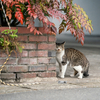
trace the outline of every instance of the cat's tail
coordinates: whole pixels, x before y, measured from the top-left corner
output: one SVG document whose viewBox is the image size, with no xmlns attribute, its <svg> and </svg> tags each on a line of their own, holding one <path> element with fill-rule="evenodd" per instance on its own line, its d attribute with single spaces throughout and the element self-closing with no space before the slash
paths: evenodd
<svg viewBox="0 0 100 100">
<path fill-rule="evenodd" d="M 90 75 L 86 72 L 83 73 L 84 77 L 88 77 Z"/>
<path fill-rule="evenodd" d="M 90 75 L 88 74 L 90 63 L 88 62 L 85 68 L 84 74 L 83 72 L 84 77 L 88 77 Z"/>
</svg>

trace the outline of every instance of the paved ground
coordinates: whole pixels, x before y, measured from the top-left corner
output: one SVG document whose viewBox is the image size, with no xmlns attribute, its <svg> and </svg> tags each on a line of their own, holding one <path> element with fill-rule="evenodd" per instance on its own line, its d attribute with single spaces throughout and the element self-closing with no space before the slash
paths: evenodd
<svg viewBox="0 0 100 100">
<path fill-rule="evenodd" d="M 80 100 L 87 100 L 91 100 L 89 99 L 87 97 L 87 99 L 81 98 L 81 96 L 79 94 L 83 90 L 83 92 L 84 92 L 82 97 L 83 97 L 87 95 L 87 94 L 84 94 L 87 89 L 88 97 L 89 96 L 90 96 L 89 92 L 91 92 L 91 99 L 92 100 L 99 100 L 98 97 L 100 98 L 98 91 L 100 94 L 100 44 L 99 46 L 100 40 L 96 40 L 96 38 L 95 37 L 94 42 L 92 40 L 92 44 L 88 44 L 88 43 L 83 46 L 83 47 L 79 44 L 75 43 L 69 44 L 67 41 L 66 46 L 67 47 L 72 47 L 77 49 L 84 53 L 88 59 L 91 65 L 90 64 L 90 68 L 89 72 L 90 76 L 87 78 L 79 79 L 75 78 L 71 78 L 69 75 L 73 73 L 73 71 L 70 67 L 67 69 L 66 76 L 64 79 L 56 78 L 39 78 L 39 77 L 32 79 L 31 79 L 27 81 L 31 83 L 34 82 L 38 82 L 39 84 L 37 85 L 21 87 L 9 86 L 4 85 L 0 84 L 0 98 L 4 98 L 5 99 L 0 99 L 1 100 L 27 100 L 25 99 L 16 99 L 15 93 L 16 94 L 20 93 L 19 97 L 20 96 L 22 96 L 24 92 L 25 93 L 24 95 L 28 95 L 26 94 L 29 93 L 31 94 L 29 96 L 33 95 L 32 93 L 36 93 L 35 91 L 39 91 L 37 93 L 39 93 L 39 96 L 42 96 L 41 92 L 47 93 L 47 95 L 49 95 L 50 94 L 46 92 L 49 90 L 51 94 L 50 95 L 53 95 L 52 91 L 52 89 L 54 93 L 55 91 L 56 91 L 57 94 L 55 94 L 55 96 L 60 95 L 60 97 L 61 98 L 60 91 L 64 94 L 65 95 L 64 93 L 67 92 L 70 97 L 71 98 L 75 98 L 70 96 L 73 95 L 69 93 L 71 93 L 75 94 L 77 90 L 77 93 L 76 98 L 78 98 L 78 95 L 81 99 Z M 5 98 L 5 94 L 9 94 L 9 95 L 6 95 L 6 98 L 9 98 L 9 96 L 13 98 L 15 95 L 15 99 L 6 99 Z M 39 99 L 40 100 L 52 100 L 49 98 L 50 99 L 45 99 L 45 98 L 43 99 Z M 77 99 L 67 99 L 68 100 L 79 100 Z M 92 93 L 95 94 L 95 98 L 92 94 Z M 95 40 L 99 42 L 95 43 Z M 64 100 L 67 98 L 66 96 L 63 100 Z M 58 90 L 59 91 L 58 93 L 56 90 Z M 60 100 L 62 99 L 57 99 L 58 100 Z M 37 99 L 35 99 L 35 100 L 39 100 Z M 38 96 L 37 94 L 36 96 Z M 97 95 L 97 99 L 96 97 Z M 57 70 L 58 72 L 58 69 Z M 92 92 L 93 91 L 95 92 Z M 13 94 L 13 97 L 12 96 Z"/>
<path fill-rule="evenodd" d="M 82 88 L 80 89 L 71 89 L 55 90 L 37 90 L 36 92 L 36 90 L 28 92 L 22 93 L 17 93 L 2 95 L 0 95 L 0 100 L 100 100 L 100 87 L 99 89 L 97 88 L 89 88 L 85 89 L 87 88 L 83 89 Z"/>
</svg>

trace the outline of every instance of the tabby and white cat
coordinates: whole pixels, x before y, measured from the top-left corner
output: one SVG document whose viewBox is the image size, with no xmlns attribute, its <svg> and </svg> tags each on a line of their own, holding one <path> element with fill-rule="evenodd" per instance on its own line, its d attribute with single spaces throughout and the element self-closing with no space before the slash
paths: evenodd
<svg viewBox="0 0 100 100">
<path fill-rule="evenodd" d="M 70 65 L 74 70 L 74 75 L 75 77 L 78 73 L 78 78 L 81 79 L 84 77 L 85 77 L 89 76 L 88 72 L 89 66 L 89 62 L 85 56 L 84 54 L 83 54 L 79 51 L 75 49 L 71 48 L 66 48 L 65 50 L 64 46 L 65 42 L 61 43 L 56 43 L 56 58 L 59 65 L 60 73 L 59 77 L 60 76 L 62 78 L 64 78 L 67 66 Z"/>
</svg>

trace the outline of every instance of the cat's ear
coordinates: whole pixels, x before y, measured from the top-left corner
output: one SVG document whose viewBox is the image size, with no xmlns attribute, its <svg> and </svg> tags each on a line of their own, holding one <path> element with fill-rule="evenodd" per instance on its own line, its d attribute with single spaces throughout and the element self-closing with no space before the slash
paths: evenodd
<svg viewBox="0 0 100 100">
<path fill-rule="evenodd" d="M 61 44 L 65 45 L 65 41 Z"/>
<path fill-rule="evenodd" d="M 55 45 L 59 45 L 60 44 L 56 42 Z"/>
<path fill-rule="evenodd" d="M 59 43 L 56 42 L 55 44 L 57 45 Z"/>
</svg>

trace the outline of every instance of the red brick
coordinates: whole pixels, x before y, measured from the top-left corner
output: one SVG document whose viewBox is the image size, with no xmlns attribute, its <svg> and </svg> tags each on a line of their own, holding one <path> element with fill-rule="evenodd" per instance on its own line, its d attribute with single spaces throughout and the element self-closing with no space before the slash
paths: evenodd
<svg viewBox="0 0 100 100">
<path fill-rule="evenodd" d="M 23 65 L 25 66 L 21 65 L 16 65 L 12 66 L 13 65 L 7 67 L 7 72 L 27 72 L 28 70 L 28 66 Z"/>
<path fill-rule="evenodd" d="M 0 32 L 4 31 L 5 29 L 9 29 L 9 27 L 0 27 Z M 16 29 L 16 27 L 12 27 L 12 29 Z"/>
<path fill-rule="evenodd" d="M 7 63 L 8 64 L 16 64 L 16 58 L 14 59 L 9 59 Z"/>
<path fill-rule="evenodd" d="M 18 29 L 18 34 L 26 34 L 30 33 L 30 29 L 27 29 L 27 27 L 17 27 Z M 31 33 L 33 33 L 32 31 Z"/>
<path fill-rule="evenodd" d="M 21 44 L 24 46 L 24 49 L 36 49 L 36 44 L 30 43 L 25 43 Z"/>
<path fill-rule="evenodd" d="M 49 42 L 55 42 L 56 41 L 56 37 L 54 36 L 49 36 Z"/>
<path fill-rule="evenodd" d="M 12 52 L 10 57 L 18 57 L 18 53 L 13 51 L 14 52 Z"/>
<path fill-rule="evenodd" d="M 3 66 L 1 65 L 0 64 L 0 69 L 3 69 L 2 70 L 2 72 L 7 72 L 7 66 L 9 65 L 6 65 L 2 68 L 1 67 Z"/>
<path fill-rule="evenodd" d="M 41 72 L 37 74 L 39 75 L 38 76 L 43 78 L 44 77 L 56 77 L 56 72 Z"/>
<path fill-rule="evenodd" d="M 26 65 L 31 64 L 37 64 L 37 58 L 22 58 L 17 61 L 19 62 L 17 63 Z"/>
<path fill-rule="evenodd" d="M 56 68 L 56 65 L 48 65 L 48 69 L 49 71 L 53 71 L 54 70 L 55 72 Z"/>
<path fill-rule="evenodd" d="M 44 28 L 43 27 L 39 27 L 38 30 L 42 33 L 44 33 Z"/>
<path fill-rule="evenodd" d="M 49 61 L 48 58 L 38 58 L 38 63 L 41 64 L 48 64 Z"/>
<path fill-rule="evenodd" d="M 42 44 L 38 44 L 38 49 L 47 50 L 55 50 L 55 46 L 56 48 L 55 43 L 50 44 L 44 43 L 40 43 Z"/>
<path fill-rule="evenodd" d="M 0 57 L 6 57 L 7 55 L 4 51 L 0 51 Z"/>
<path fill-rule="evenodd" d="M 15 79 L 16 77 L 14 73 L 2 73 L 1 75 L 1 79 Z"/>
<path fill-rule="evenodd" d="M 29 71 L 46 71 L 47 70 L 47 66 L 45 65 L 32 65 L 34 66 L 29 66 Z"/>
<path fill-rule="evenodd" d="M 49 58 L 49 64 L 56 64 L 56 58 Z"/>
<path fill-rule="evenodd" d="M 48 51 L 30 51 L 29 53 L 29 57 L 47 57 L 48 55 Z"/>
<path fill-rule="evenodd" d="M 48 55 L 48 51 L 37 51 L 37 56 L 40 57 L 47 57 Z"/>
<path fill-rule="evenodd" d="M 28 64 L 34 65 L 32 64 L 37 64 L 37 58 L 30 58 L 30 63 Z"/>
<path fill-rule="evenodd" d="M 38 28 L 40 32 L 44 34 L 49 34 L 44 31 L 44 27 L 40 27 Z M 51 29 L 52 28 L 48 29 L 51 30 Z"/>
<path fill-rule="evenodd" d="M 29 64 L 30 60 L 29 58 L 22 58 L 18 59 L 18 64 Z"/>
<path fill-rule="evenodd" d="M 29 36 L 29 41 L 35 41 L 40 42 L 47 41 L 47 36 Z"/>
<path fill-rule="evenodd" d="M 35 32 L 30 32 L 30 29 L 27 29 L 27 27 L 12 27 L 12 29 L 18 29 L 18 34 L 26 34 L 30 33 L 33 34 Z M 39 27 L 38 30 L 39 31 L 43 33 L 45 33 L 44 30 L 44 28 L 43 27 Z M 6 29 L 9 29 L 9 27 L 0 27 L 0 30 L 1 32 Z"/>
<path fill-rule="evenodd" d="M 23 35 L 24 36 L 19 36 L 17 40 L 20 41 L 26 41 L 24 42 L 28 41 L 28 37 Z"/>
<path fill-rule="evenodd" d="M 28 57 L 28 51 L 24 51 L 21 53 L 21 57 Z"/>
<path fill-rule="evenodd" d="M 35 73 L 17 73 L 17 78 L 32 78 L 36 77 L 37 74 Z"/>
<path fill-rule="evenodd" d="M 14 59 L 9 59 L 6 64 L 7 65 L 8 63 L 8 65 L 12 64 L 16 64 L 16 58 Z M 0 59 L 0 65 L 2 65 L 6 60 L 7 59 Z"/>
<path fill-rule="evenodd" d="M 27 27 L 17 27 L 18 29 L 18 33 L 21 34 L 29 34 L 27 33 L 33 34 L 35 32 L 32 31 L 31 33 L 29 28 L 28 30 Z M 44 30 L 44 28 L 43 27 L 39 27 L 38 30 L 39 31 L 43 33 L 45 33 Z"/>
<path fill-rule="evenodd" d="M 36 57 L 37 55 L 37 51 L 29 51 L 29 57 Z"/>
</svg>

